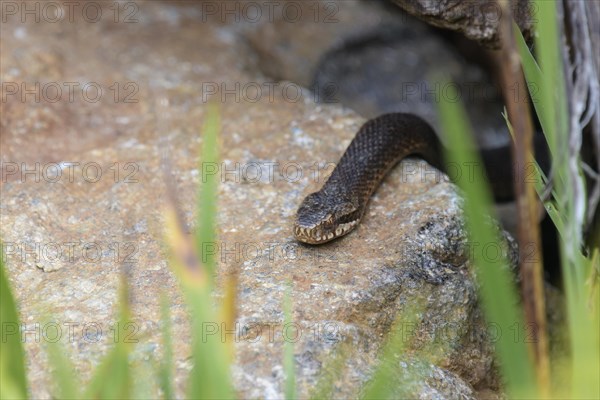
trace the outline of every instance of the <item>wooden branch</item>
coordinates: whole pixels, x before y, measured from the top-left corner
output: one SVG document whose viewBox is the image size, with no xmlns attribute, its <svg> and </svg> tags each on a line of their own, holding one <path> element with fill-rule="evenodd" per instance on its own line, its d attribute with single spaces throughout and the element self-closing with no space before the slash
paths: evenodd
<svg viewBox="0 0 600 400">
<path fill-rule="evenodd" d="M 532 328 L 535 333 L 533 344 L 538 382 L 543 394 L 549 387 L 549 365 L 542 261 L 538 220 L 538 200 L 533 183 L 526 180 L 527 167 L 533 165 L 533 126 L 531 118 L 531 108 L 527 98 L 523 99 L 511 95 L 511 88 L 526 88 L 521 63 L 514 36 L 511 8 L 508 0 L 499 0 L 502 15 L 499 28 L 502 47 L 500 51 L 501 65 L 501 80 L 508 117 L 514 133 L 513 148 L 514 165 L 516 178 L 514 182 L 518 214 L 519 267 L 521 274 L 521 288 L 527 326 Z"/>
</svg>

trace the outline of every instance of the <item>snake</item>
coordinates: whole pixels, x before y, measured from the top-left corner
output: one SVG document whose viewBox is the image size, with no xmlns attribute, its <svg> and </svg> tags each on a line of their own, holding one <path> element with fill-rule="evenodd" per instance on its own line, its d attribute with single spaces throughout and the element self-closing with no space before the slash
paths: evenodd
<svg viewBox="0 0 600 400">
<path fill-rule="evenodd" d="M 358 226 L 366 210 L 369 200 L 389 171 L 404 158 L 411 156 L 418 156 L 440 171 L 446 172 L 443 156 L 446 150 L 435 131 L 427 122 L 417 115 L 408 113 L 389 113 L 371 119 L 365 122 L 356 134 L 329 177 L 320 190 L 305 197 L 298 208 L 293 225 L 293 234 L 298 241 L 309 244 L 321 244 L 334 240 L 350 233 Z M 510 147 L 482 150 L 483 165 L 496 202 L 511 200 L 513 196 L 513 180 L 510 169 L 505 166 L 510 163 Z"/>
</svg>

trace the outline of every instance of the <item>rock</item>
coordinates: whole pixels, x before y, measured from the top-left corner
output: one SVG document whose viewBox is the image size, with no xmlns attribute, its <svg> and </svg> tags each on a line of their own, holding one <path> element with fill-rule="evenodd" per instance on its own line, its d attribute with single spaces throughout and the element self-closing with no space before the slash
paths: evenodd
<svg viewBox="0 0 600 400">
<path fill-rule="evenodd" d="M 421 19 L 434 26 L 459 31 L 469 38 L 489 47 L 498 48 L 500 45 L 499 40 L 498 25 L 502 13 L 499 5 L 495 1 L 467 2 L 458 0 L 442 1 L 420 0 L 391 0 L 409 13 Z M 526 38 L 532 38 L 536 11 L 535 4 L 527 0 L 519 0 L 511 2 L 513 17 Z"/>
<path fill-rule="evenodd" d="M 258 69 L 270 77 L 279 80 L 289 80 L 308 88 L 313 81 L 316 67 L 324 52 L 344 42 L 348 37 L 363 34 L 381 25 L 392 24 L 398 21 L 399 15 L 406 17 L 398 8 L 393 6 L 385 8 L 378 2 L 347 1 L 343 3 L 328 1 L 300 2 L 285 0 L 282 7 L 288 4 L 300 10 L 295 19 L 284 13 L 276 14 L 272 21 L 267 21 L 243 28 L 249 45 L 256 52 Z"/>
<path fill-rule="evenodd" d="M 440 176 L 419 173 L 427 169 L 423 161 L 407 160 L 393 171 L 372 200 L 362 225 L 347 238 L 321 247 L 304 247 L 293 240 L 290 223 L 303 196 L 321 186 L 331 163 L 336 162 L 365 118 L 337 105 L 316 105 L 309 91 L 287 82 L 273 84 L 243 63 L 252 53 L 237 37 L 238 28 L 231 22 L 208 16 L 201 3 L 140 2 L 135 22 L 116 24 L 111 17 L 92 24 L 79 17 L 72 23 L 23 23 L 11 18 L 0 26 L 3 37 L 15 38 L 3 42 L 2 82 L 61 82 L 95 83 L 104 89 L 102 101 L 92 102 L 78 93 L 55 102 L 8 96 L 2 124 L 2 180 L 0 226 L 9 277 L 23 323 L 31 398 L 56 397 L 44 349 L 44 316 L 50 313 L 62 330 L 61 340 L 84 383 L 114 342 L 116 303 L 121 270 L 129 276 L 135 339 L 140 340 L 131 360 L 151 370 L 161 350 L 159 298 L 165 293 L 171 303 L 177 395 L 182 396 L 190 366 L 190 335 L 186 311 L 176 280 L 166 264 L 162 210 L 166 201 L 161 156 L 171 159 L 171 176 L 187 226 L 195 230 L 196 189 L 207 170 L 199 167 L 200 132 L 209 98 L 219 102 L 223 117 L 219 199 L 219 279 L 230 273 L 239 273 L 238 325 L 261 336 L 242 338 L 237 345 L 233 375 L 240 398 L 279 398 L 283 391 L 282 348 L 284 339 L 295 340 L 294 327 L 302 333 L 293 346 L 300 397 L 306 397 L 344 342 L 350 346 L 343 370 L 334 383 L 335 397 L 356 397 L 375 367 L 377 354 L 393 322 L 416 301 L 422 304 L 415 331 L 409 323 L 411 341 L 405 369 L 425 364 L 426 375 L 415 383 L 414 397 L 472 397 L 475 390 L 498 391 L 498 383 L 467 257 L 460 199 L 453 186 Z M 281 302 L 289 281 L 295 326 L 284 328 Z M 432 363 L 419 357 L 437 337 L 441 341 Z M 44 48 L 51 57 L 35 58 L 36 48 Z M 156 386 L 146 388 L 156 398 Z"/>
<path fill-rule="evenodd" d="M 268 397 L 268 390 L 282 390 L 281 379 L 272 375 L 272 346 L 282 346 L 264 338 L 266 331 L 285 332 L 281 304 L 287 283 L 291 282 L 293 289 L 292 301 L 295 306 L 295 322 L 300 326 L 301 338 L 295 345 L 295 355 L 310 355 L 310 364 L 324 364 L 335 343 L 350 339 L 349 367 L 339 379 L 343 384 L 336 385 L 335 398 L 354 397 L 368 377 L 381 342 L 372 338 L 384 338 L 392 322 L 415 303 L 424 303 L 419 320 L 423 325 L 409 334 L 417 343 L 416 348 L 435 341 L 439 346 L 438 363 L 459 374 L 470 386 L 485 385 L 487 377 L 492 375 L 492 349 L 485 339 L 485 326 L 476 303 L 476 291 L 468 272 L 465 249 L 465 233 L 461 224 L 460 202 L 449 185 L 431 182 L 428 190 L 413 193 L 413 185 L 422 186 L 418 179 L 402 184 L 401 169 L 394 171 L 373 200 L 369 214 L 355 233 L 337 242 L 319 247 L 301 246 L 290 239 L 275 244 L 272 250 L 243 264 L 240 273 L 240 320 L 244 325 L 264 327 L 262 346 L 242 341 L 238 348 L 244 371 L 253 371 L 252 379 L 245 380 L 241 391 L 249 397 Z M 297 359 L 297 367 L 310 373 L 299 377 L 303 398 L 317 382 L 318 367 L 307 368 Z M 256 392 L 254 381 L 258 377 L 260 382 L 270 382 L 262 392 Z M 249 359 L 244 366 L 246 347 L 259 357 Z M 416 328 L 407 322 L 405 329 Z M 388 202 L 392 211 L 385 212 Z M 443 259 L 451 254 L 455 259 Z"/>
<path fill-rule="evenodd" d="M 442 136 L 444 132 L 438 117 L 439 102 L 454 88 L 458 96 L 452 101 L 460 101 L 464 106 L 477 140 L 482 147 L 498 147 L 509 143 L 509 132 L 501 115 L 503 108 L 502 100 L 487 72 L 479 66 L 469 63 L 451 46 L 441 40 L 439 36 L 421 22 L 410 19 L 399 19 L 395 25 L 380 26 L 360 36 L 351 37 L 345 42 L 327 51 L 322 57 L 316 70 L 312 87 L 323 103 L 341 103 L 369 119 L 385 113 L 400 112 L 417 114 L 428 122 Z"/>
<path fill-rule="evenodd" d="M 343 7 L 337 5 L 336 23 L 315 23 L 314 14 L 317 6 L 323 15 L 332 2 L 306 2 L 302 18 L 292 22 L 282 17 L 269 24 L 263 24 L 247 32 L 248 42 L 257 55 L 257 66 L 261 73 L 275 79 L 289 80 L 312 89 L 315 100 L 328 104 L 343 104 L 369 119 L 388 112 L 407 112 L 417 114 L 431 124 L 437 132 L 442 133 L 437 114 L 440 94 L 444 96 L 452 86 L 457 92 L 467 111 L 479 144 L 483 147 L 507 146 L 511 141 L 502 113 L 503 107 L 502 98 L 488 72 L 479 65 L 467 61 L 449 41 L 442 39 L 441 33 L 416 18 L 401 11 L 399 7 L 382 2 L 345 2 Z M 456 83 L 448 83 L 447 78 Z"/>
</svg>

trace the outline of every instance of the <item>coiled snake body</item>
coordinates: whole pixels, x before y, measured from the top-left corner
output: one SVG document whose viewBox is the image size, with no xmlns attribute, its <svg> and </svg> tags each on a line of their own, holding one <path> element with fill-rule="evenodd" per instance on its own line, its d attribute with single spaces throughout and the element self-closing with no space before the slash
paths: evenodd
<svg viewBox="0 0 600 400">
<path fill-rule="evenodd" d="M 294 235 L 299 241 L 311 244 L 318 244 L 327 242 L 349 233 L 358 225 L 365 211 L 369 199 L 389 170 L 402 159 L 411 155 L 418 155 L 438 169 L 442 169 L 442 146 L 435 132 L 426 122 L 416 115 L 401 113 L 391 113 L 369 120 L 361 127 L 325 184 L 320 190 L 307 196 L 298 209 L 294 226 Z"/>
</svg>

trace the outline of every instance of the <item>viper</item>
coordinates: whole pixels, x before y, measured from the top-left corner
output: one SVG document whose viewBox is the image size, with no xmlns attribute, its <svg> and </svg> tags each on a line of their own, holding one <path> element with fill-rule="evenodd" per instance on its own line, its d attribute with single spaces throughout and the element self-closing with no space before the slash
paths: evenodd
<svg viewBox="0 0 600 400">
<path fill-rule="evenodd" d="M 369 120 L 360 128 L 326 182 L 320 190 L 305 197 L 298 209 L 294 222 L 293 233 L 297 240 L 310 244 L 318 244 L 325 243 L 348 234 L 358 226 L 365 212 L 370 198 L 392 167 L 407 156 L 419 156 L 440 171 L 445 172 L 443 156 L 445 152 L 444 146 L 431 126 L 421 118 L 413 114 L 403 113 L 389 113 Z M 510 200 L 513 196 L 513 182 L 510 167 L 510 147 L 482 150 L 483 164 L 496 201 Z M 541 169 L 547 169 L 544 164 Z M 538 142 L 535 147 L 540 147 Z"/>
</svg>

